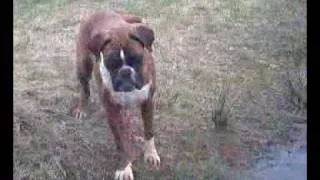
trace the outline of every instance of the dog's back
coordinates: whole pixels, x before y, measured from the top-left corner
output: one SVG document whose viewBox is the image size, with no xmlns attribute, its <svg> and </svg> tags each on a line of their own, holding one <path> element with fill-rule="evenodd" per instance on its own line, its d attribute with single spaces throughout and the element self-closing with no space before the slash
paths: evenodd
<svg viewBox="0 0 320 180">
<path fill-rule="evenodd" d="M 105 30 L 105 26 L 106 27 L 110 28 L 119 26 L 125 22 L 122 17 L 118 14 L 112 11 L 108 10 L 100 12 L 97 12 L 92 15 L 88 17 L 83 18 L 80 23 L 80 28 L 77 39 L 77 53 L 81 53 L 78 51 L 88 51 L 88 43 L 92 35 Z"/>
</svg>

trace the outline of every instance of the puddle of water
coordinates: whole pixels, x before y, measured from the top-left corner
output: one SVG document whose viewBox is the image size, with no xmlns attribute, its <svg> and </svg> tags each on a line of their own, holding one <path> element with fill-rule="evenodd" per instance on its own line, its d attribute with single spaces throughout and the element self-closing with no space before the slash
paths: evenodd
<svg viewBox="0 0 320 180">
<path fill-rule="evenodd" d="M 268 179 L 277 180 L 303 180 L 307 179 L 307 170 L 306 149 L 305 145 L 295 149 L 285 150 L 278 150 L 271 150 L 273 151 L 267 154 L 271 155 L 258 161 L 253 171 L 253 179 L 257 179 L 270 180 Z"/>
</svg>

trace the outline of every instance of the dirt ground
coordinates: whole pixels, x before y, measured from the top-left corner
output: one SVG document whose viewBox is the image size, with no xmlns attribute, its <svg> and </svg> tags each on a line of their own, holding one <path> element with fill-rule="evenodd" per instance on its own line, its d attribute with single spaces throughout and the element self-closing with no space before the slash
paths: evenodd
<svg viewBox="0 0 320 180">
<path fill-rule="evenodd" d="M 154 56 L 156 60 L 158 90 L 156 94 L 155 115 L 156 143 L 162 162 L 160 171 L 150 171 L 146 169 L 140 156 L 134 163 L 134 170 L 137 179 L 244 179 L 257 158 L 263 155 L 265 147 L 276 144 L 286 145 L 305 140 L 303 135 L 306 123 L 306 1 L 302 0 L 289 1 L 285 0 L 205 0 L 201 1 L 181 0 L 128 0 L 114 1 L 58 0 L 54 1 L 42 0 L 14 0 L 14 179 L 112 179 L 116 153 L 112 135 L 95 96 L 92 96 L 89 118 L 77 122 L 69 113 L 71 99 L 75 94 L 75 39 L 81 18 L 95 11 L 110 7 L 119 8 L 143 17 L 155 31 Z M 141 122 L 138 117 L 134 122 L 135 132 L 141 133 Z"/>
</svg>

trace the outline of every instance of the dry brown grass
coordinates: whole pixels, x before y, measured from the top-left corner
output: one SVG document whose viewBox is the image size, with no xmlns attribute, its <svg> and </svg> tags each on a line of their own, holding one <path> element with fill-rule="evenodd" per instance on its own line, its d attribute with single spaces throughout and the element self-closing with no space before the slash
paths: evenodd
<svg viewBox="0 0 320 180">
<path fill-rule="evenodd" d="M 162 161 L 161 172 L 148 172 L 139 158 L 136 163 L 136 179 L 236 179 L 245 177 L 240 171 L 248 165 L 248 161 L 253 152 L 258 152 L 267 140 L 287 140 L 293 118 L 305 118 L 306 86 L 305 68 L 306 54 L 306 2 L 296 1 L 288 2 L 283 0 L 211 1 L 167 0 L 134 1 L 133 0 L 115 2 L 117 6 L 144 17 L 156 31 L 155 53 L 157 71 L 158 89 L 156 100 L 155 125 L 157 133 L 157 144 Z M 114 168 L 114 156 L 115 150 L 112 137 L 96 100 L 92 97 L 91 114 L 87 120 L 76 121 L 67 113 L 71 98 L 75 92 L 74 62 L 75 38 L 81 17 L 96 10 L 107 8 L 107 1 L 67 1 L 63 0 L 55 1 L 16 0 L 14 8 L 14 173 L 14 179 L 110 179 Z M 213 128 L 212 116 L 214 112 L 223 112 L 227 125 L 225 129 Z M 224 90 L 224 82 L 228 85 L 228 94 Z M 290 79 L 291 86 L 287 86 L 285 79 Z M 136 120 L 136 128 L 142 122 Z M 299 92 L 298 96 L 289 92 Z M 225 98 L 225 104 L 220 103 Z M 289 70 L 289 76 L 285 76 Z"/>
</svg>

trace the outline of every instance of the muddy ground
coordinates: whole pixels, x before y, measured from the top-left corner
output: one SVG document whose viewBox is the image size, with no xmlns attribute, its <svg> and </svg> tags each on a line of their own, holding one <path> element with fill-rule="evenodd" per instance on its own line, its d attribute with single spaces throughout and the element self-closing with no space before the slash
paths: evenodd
<svg viewBox="0 0 320 180">
<path fill-rule="evenodd" d="M 41 0 L 14 0 L 14 179 L 111 179 L 114 170 L 115 150 L 113 139 L 96 98 L 92 97 L 90 113 L 87 119 L 77 122 L 69 113 L 71 99 L 76 94 L 74 69 L 75 51 L 75 39 L 81 17 L 85 16 L 97 10 L 102 10 L 109 7 L 120 8 L 145 18 L 156 33 L 156 40 L 154 44 L 154 54 L 156 61 L 158 87 L 155 106 L 155 128 L 157 132 L 156 143 L 162 162 L 160 171 L 150 171 L 146 169 L 140 156 L 133 164 L 137 179 L 245 179 L 253 174 L 269 177 L 268 172 L 260 168 L 258 159 L 268 158 L 269 147 L 277 147 L 272 156 L 284 149 L 290 149 L 292 144 L 305 144 L 306 110 L 306 1 L 302 0 L 228 0 L 202 1 L 180 0 L 153 0 L 91 1 L 81 0 L 73 1 L 59 0 L 53 1 Z M 141 133 L 141 121 L 137 117 L 134 121 L 135 132 Z"/>
</svg>

